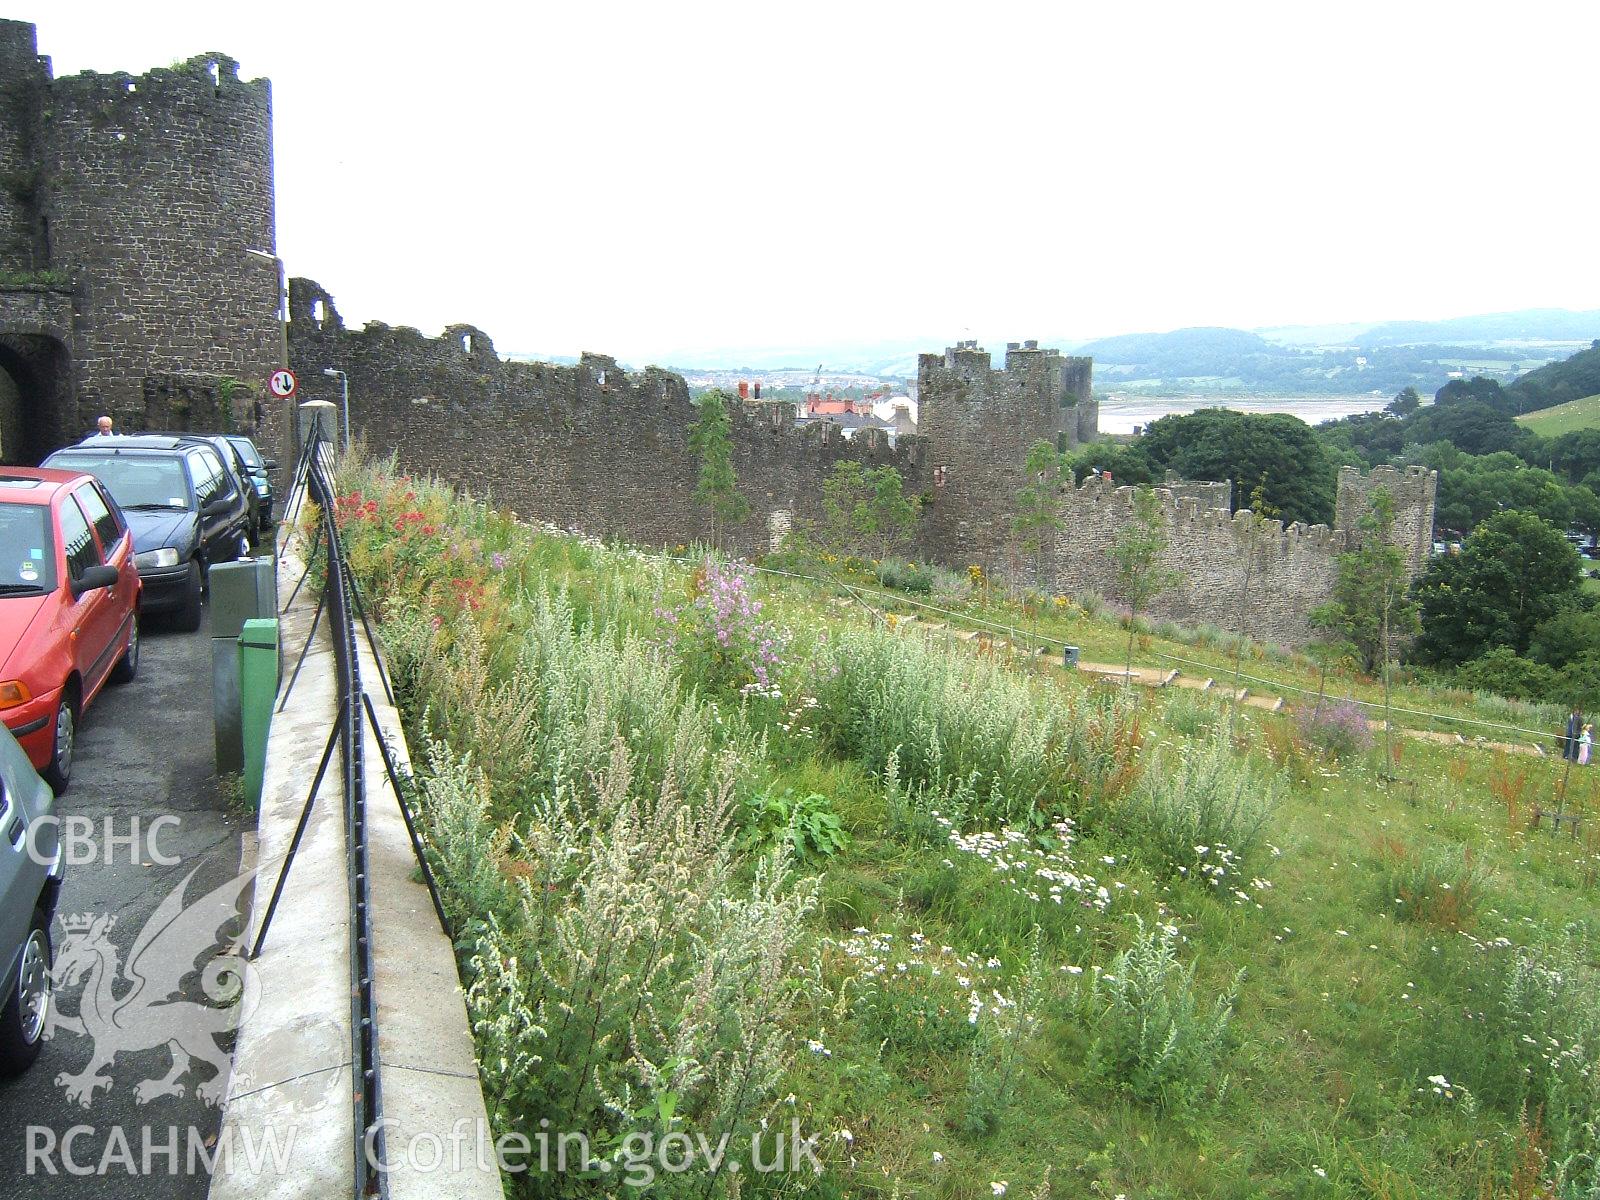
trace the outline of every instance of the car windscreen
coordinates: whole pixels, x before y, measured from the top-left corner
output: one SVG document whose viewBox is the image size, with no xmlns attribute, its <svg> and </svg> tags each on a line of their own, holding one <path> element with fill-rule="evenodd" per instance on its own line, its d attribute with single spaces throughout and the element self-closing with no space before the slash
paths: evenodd
<svg viewBox="0 0 1600 1200">
<path fill-rule="evenodd" d="M 188 478 L 178 455 L 152 454 L 97 454 L 80 452 L 52 455 L 46 465 L 93 474 L 103 483 L 123 510 L 132 511 L 159 509 L 190 510 L 192 502 Z"/>
<path fill-rule="evenodd" d="M 247 466 L 251 468 L 260 468 L 264 465 L 263 460 L 253 442 L 246 438 L 235 438 L 229 437 L 228 441 L 236 450 Z"/>
<path fill-rule="evenodd" d="M 34 594 L 54 590 L 56 583 L 55 553 L 47 506 L 40 504 L 0 503 L 0 599 L 10 596 Z"/>
</svg>

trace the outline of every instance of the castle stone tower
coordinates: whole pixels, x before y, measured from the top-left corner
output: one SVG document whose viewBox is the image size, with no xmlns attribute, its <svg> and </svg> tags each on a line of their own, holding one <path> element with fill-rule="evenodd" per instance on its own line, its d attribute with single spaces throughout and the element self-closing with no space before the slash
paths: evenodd
<svg viewBox="0 0 1600 1200">
<path fill-rule="evenodd" d="M 240 80 L 236 61 L 215 52 L 139 76 L 88 72 L 58 80 L 37 50 L 35 28 L 20 21 L 0 21 L 0 297 L 0 461 L 27 462 L 80 435 L 104 411 L 124 430 L 210 424 L 254 429 L 274 445 L 287 427 L 287 413 L 261 406 L 265 378 L 280 363 L 279 280 L 274 263 L 246 255 L 247 248 L 275 254 L 270 84 Z"/>
<path fill-rule="evenodd" d="M 929 440 L 934 488 L 929 515 L 934 543 L 947 563 L 1002 567 L 1006 547 L 1014 541 L 1011 528 L 1017 494 L 1026 482 L 1024 467 L 1029 447 L 1041 438 L 1063 452 L 1095 437 L 1098 427 L 1098 405 L 1091 399 L 1092 359 L 1064 356 L 1031 341 L 1008 344 L 1004 370 L 993 370 L 989 353 L 967 341 L 943 352 L 918 356 L 919 433 Z"/>
</svg>

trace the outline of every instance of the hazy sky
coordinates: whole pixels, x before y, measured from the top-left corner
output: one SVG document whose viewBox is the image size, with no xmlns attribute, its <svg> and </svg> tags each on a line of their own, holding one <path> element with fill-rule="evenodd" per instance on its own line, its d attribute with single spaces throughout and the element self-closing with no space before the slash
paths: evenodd
<svg viewBox="0 0 1600 1200">
<path fill-rule="evenodd" d="M 1109 4 L 694 3 L 350 4 L 243 5 L 32 0 L 7 15 L 34 21 L 59 76 L 83 69 L 143 71 L 207 50 L 225 51 L 274 83 L 279 248 L 292 273 L 319 279 L 352 325 L 373 318 L 435 332 L 454 320 L 482 326 L 502 351 L 606 351 L 635 362 L 670 360 L 673 350 L 917 339 L 1079 337 L 1201 324 L 1245 326 L 1452 315 L 1535 306 L 1600 307 L 1600 154 L 1592 53 L 1600 41 L 1600 4 L 1429 3 Z"/>
</svg>

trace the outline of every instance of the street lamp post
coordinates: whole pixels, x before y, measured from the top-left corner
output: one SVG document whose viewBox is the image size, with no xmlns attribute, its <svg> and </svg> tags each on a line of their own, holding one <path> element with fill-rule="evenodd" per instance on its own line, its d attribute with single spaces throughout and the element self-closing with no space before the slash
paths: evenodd
<svg viewBox="0 0 1600 1200">
<path fill-rule="evenodd" d="M 350 448 L 350 435 L 348 397 L 348 378 L 346 372 L 332 368 L 324 368 L 323 375 L 330 377 L 338 377 L 341 384 L 341 409 L 342 441 L 344 451 L 348 455 Z"/>
</svg>

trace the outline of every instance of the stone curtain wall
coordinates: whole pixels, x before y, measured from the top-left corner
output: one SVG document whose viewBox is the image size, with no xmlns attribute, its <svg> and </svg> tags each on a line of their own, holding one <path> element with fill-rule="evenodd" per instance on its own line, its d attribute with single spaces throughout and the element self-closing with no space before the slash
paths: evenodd
<svg viewBox="0 0 1600 1200">
<path fill-rule="evenodd" d="M 609 356 L 586 353 L 578 366 L 500 361 L 488 335 L 471 326 L 453 325 L 439 338 L 427 338 L 417 330 L 370 323 L 359 331 L 346 331 L 329 294 L 311 280 L 291 281 L 290 358 L 302 382 L 302 398 L 340 402 L 340 380 L 322 374 L 329 367 L 348 373 L 352 432 L 378 453 L 395 451 L 404 470 L 436 476 L 525 516 L 652 545 L 672 545 L 710 536 L 709 517 L 692 499 L 699 463 L 687 444 L 695 410 L 682 377 L 654 367 L 630 376 Z M 892 448 L 879 431 L 866 430 L 848 442 L 825 422 L 796 426 L 792 404 L 754 404 L 732 407 L 733 462 L 741 490 L 751 503 L 751 516 L 721 540 L 746 554 L 770 550 L 772 529 L 793 518 L 819 516 L 822 481 L 835 463 L 846 459 L 898 468 L 913 495 L 927 486 L 923 438 L 905 437 Z"/>
<path fill-rule="evenodd" d="M 6 184 L 0 203 L 0 246 L 6 271 L 45 270 L 71 278 L 75 312 L 71 346 L 72 402 L 58 422 L 72 434 L 87 428 L 99 412 L 110 412 L 123 430 L 143 428 L 146 411 L 146 378 L 189 373 L 233 377 L 250 385 L 237 414 L 243 427 L 253 426 L 266 377 L 279 364 L 278 279 L 272 264 L 245 256 L 245 248 L 275 252 L 270 86 L 266 80 L 241 81 L 236 61 L 215 52 L 139 76 L 90 72 L 53 80 L 48 60 L 38 57 L 32 25 L 0 21 L 0 167 Z M 280 450 L 289 427 L 287 405 L 261 409 L 263 441 Z"/>
<path fill-rule="evenodd" d="M 671 545 L 709 536 L 709 517 L 691 498 L 699 465 L 687 442 L 695 411 L 682 377 L 657 368 L 630 376 L 611 357 L 586 353 L 577 366 L 500 361 L 487 333 L 458 324 L 436 338 L 379 323 L 347 331 L 329 294 L 312 280 L 291 281 L 290 354 L 306 399 L 340 402 L 339 380 L 323 374 L 328 367 L 348 373 L 352 432 L 376 453 L 394 452 L 405 471 L 433 475 L 531 518 L 651 545 Z M 864 430 L 849 442 L 826 421 L 795 427 L 793 405 L 737 404 L 732 411 L 733 464 L 753 512 L 723 543 L 744 554 L 764 552 L 793 520 L 819 516 L 823 479 L 843 459 L 896 467 L 910 495 L 931 496 L 915 552 L 953 568 L 1033 569 L 1018 560 L 1010 524 L 1028 447 L 1040 437 L 1070 448 L 1095 428 L 1089 362 L 1024 345 L 1008 351 L 1006 369 L 993 370 L 987 353 L 968 344 L 919 360 L 921 437 L 904 437 L 892 448 L 879 430 Z M 1287 646 L 1308 641 L 1307 612 L 1328 598 L 1350 533 L 1345 528 L 1251 523 L 1248 513 L 1232 514 L 1228 483 L 1180 481 L 1159 490 L 1170 535 L 1165 562 L 1183 581 L 1155 602 L 1151 615 L 1191 623 L 1208 622 Z M 1095 591 L 1115 602 L 1118 590 L 1108 549 L 1131 515 L 1131 489 L 1093 478 L 1061 495 L 1063 527 L 1045 552 L 1046 589 L 1061 595 Z M 1415 529 L 1431 530 L 1434 478 L 1425 471 L 1378 470 L 1365 477 L 1350 469 L 1340 476 L 1340 516 L 1350 531 L 1375 486 L 1387 486 L 1396 499 L 1397 528 L 1410 546 Z"/>
<path fill-rule="evenodd" d="M 1185 485 L 1183 491 L 1207 488 L 1197 496 L 1158 486 L 1168 539 L 1161 566 L 1179 574 L 1177 585 L 1154 600 L 1149 616 L 1188 624 L 1209 623 L 1274 644 L 1298 647 L 1313 638 L 1306 614 L 1328 599 L 1337 577 L 1337 556 L 1354 544 L 1354 518 L 1377 487 L 1390 488 L 1395 501 L 1397 540 L 1410 551 L 1418 528 L 1431 531 L 1436 475 L 1423 468 L 1378 468 L 1366 476 L 1347 466 L 1340 477 L 1340 512 L 1351 523 L 1343 529 L 1268 521 L 1257 526 L 1247 509 L 1236 514 L 1205 501 L 1226 484 Z M 1091 478 L 1062 497 L 1063 525 L 1053 547 L 1054 591 L 1069 595 L 1095 592 L 1117 604 L 1122 601 L 1109 551 L 1119 530 L 1132 518 L 1133 488 Z M 1409 563 L 1413 578 L 1426 563 L 1426 551 Z"/>
<path fill-rule="evenodd" d="M 925 535 L 937 559 L 955 565 L 980 564 L 990 570 L 1011 567 L 1014 547 L 1011 525 L 1017 495 L 1026 482 L 1024 467 L 1029 447 L 1040 438 L 1064 451 L 1096 436 L 1099 409 L 1090 396 L 1092 360 L 1068 357 L 1028 342 L 1008 346 L 1004 370 L 993 370 L 989 354 L 970 343 L 918 358 L 919 431 L 927 439 L 934 486 Z"/>
</svg>

